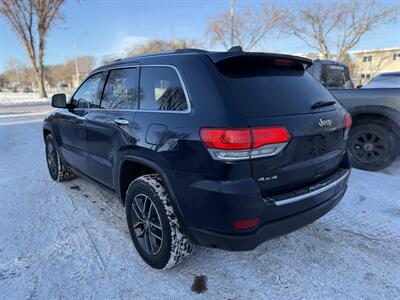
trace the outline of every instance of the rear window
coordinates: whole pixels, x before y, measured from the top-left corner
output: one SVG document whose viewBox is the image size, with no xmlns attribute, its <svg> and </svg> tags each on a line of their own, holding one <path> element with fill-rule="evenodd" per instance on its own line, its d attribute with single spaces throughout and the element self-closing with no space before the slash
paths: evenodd
<svg viewBox="0 0 400 300">
<path fill-rule="evenodd" d="M 287 115 L 310 113 L 312 104 L 319 101 L 330 101 L 335 100 L 329 92 L 317 81 L 310 74 L 306 72 L 301 64 L 294 64 L 286 66 L 279 66 L 275 65 L 273 60 L 266 59 L 242 57 L 224 61 L 217 63 L 217 66 L 233 96 L 237 101 L 241 110 L 246 117 L 257 117 Z M 332 107 L 325 109 L 332 109 Z"/>
<path fill-rule="evenodd" d="M 338 65 L 323 64 L 321 68 L 321 82 L 325 87 L 330 88 L 345 88 L 346 82 L 351 79 L 350 78 L 349 71 L 347 67 Z"/>
</svg>

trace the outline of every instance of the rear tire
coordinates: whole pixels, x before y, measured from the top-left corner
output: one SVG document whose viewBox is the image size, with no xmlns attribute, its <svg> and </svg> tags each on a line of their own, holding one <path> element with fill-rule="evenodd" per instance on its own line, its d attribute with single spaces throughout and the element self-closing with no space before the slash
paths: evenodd
<svg viewBox="0 0 400 300">
<path fill-rule="evenodd" d="M 132 240 L 138 253 L 147 264 L 156 269 L 166 269 L 171 268 L 179 264 L 189 256 L 193 250 L 193 245 L 184 234 L 181 229 L 171 204 L 170 196 L 164 187 L 161 179 L 156 173 L 139 177 L 130 184 L 127 191 L 125 207 L 128 226 Z"/>
<path fill-rule="evenodd" d="M 390 165 L 396 158 L 398 154 L 398 146 L 395 134 L 385 125 L 369 122 L 371 123 L 360 123 L 351 128 L 349 135 L 349 149 L 353 157 L 353 166 L 360 169 L 370 171 L 378 171 Z"/>
<path fill-rule="evenodd" d="M 65 165 L 62 161 L 55 145 L 54 139 L 50 133 L 45 139 L 46 153 L 46 159 L 48 168 L 51 178 L 55 181 L 61 182 L 70 180 L 75 176 Z"/>
</svg>

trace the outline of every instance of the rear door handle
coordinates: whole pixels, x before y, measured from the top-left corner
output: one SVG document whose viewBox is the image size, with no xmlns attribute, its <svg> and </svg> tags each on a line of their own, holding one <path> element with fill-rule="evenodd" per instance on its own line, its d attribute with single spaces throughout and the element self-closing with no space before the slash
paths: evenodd
<svg viewBox="0 0 400 300">
<path fill-rule="evenodd" d="M 76 116 L 76 120 L 80 121 L 84 121 L 87 119 L 85 117 L 81 116 Z"/>
<path fill-rule="evenodd" d="M 115 123 L 118 125 L 129 125 L 129 121 L 125 119 L 121 118 L 118 118 L 114 120 L 114 124 Z"/>
</svg>

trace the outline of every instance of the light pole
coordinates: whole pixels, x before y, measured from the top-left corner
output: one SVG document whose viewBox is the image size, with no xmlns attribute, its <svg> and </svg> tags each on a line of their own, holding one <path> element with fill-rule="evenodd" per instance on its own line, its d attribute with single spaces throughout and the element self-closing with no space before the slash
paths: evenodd
<svg viewBox="0 0 400 300">
<path fill-rule="evenodd" d="M 78 85 L 80 81 L 80 76 L 78 62 L 77 57 L 76 42 L 75 42 L 79 36 L 80 36 L 87 33 L 87 31 L 83 32 L 82 32 L 76 35 L 73 41 L 73 48 L 75 59 L 74 57 L 75 64 L 75 68 L 76 84 L 74 85 Z"/>
<path fill-rule="evenodd" d="M 231 23 L 231 47 L 235 46 L 234 45 L 234 10 L 235 0 L 231 0 L 230 3 L 230 15 L 231 21 L 230 19 Z"/>
</svg>

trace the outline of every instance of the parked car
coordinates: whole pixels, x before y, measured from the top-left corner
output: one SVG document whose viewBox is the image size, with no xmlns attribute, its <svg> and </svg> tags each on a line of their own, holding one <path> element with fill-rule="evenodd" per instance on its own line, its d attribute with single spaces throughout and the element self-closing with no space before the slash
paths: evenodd
<svg viewBox="0 0 400 300">
<path fill-rule="evenodd" d="M 116 192 L 124 205 L 130 234 L 137 251 L 147 264 L 155 268 L 169 268 L 179 263 L 191 253 L 194 244 L 234 251 L 251 250 L 268 239 L 290 232 L 314 221 L 335 207 L 346 191 L 350 167 L 347 151 L 347 138 L 351 123 L 351 117 L 326 89 L 303 69 L 312 62 L 302 58 L 279 54 L 247 53 L 236 47 L 227 52 L 208 52 L 203 50 L 185 49 L 170 53 L 155 54 L 123 59 L 96 69 L 86 78 L 67 103 L 64 93 L 52 96 L 52 105 L 58 109 L 45 118 L 43 130 L 48 168 L 51 176 L 55 181 L 65 181 L 79 173 Z"/>
<path fill-rule="evenodd" d="M 353 120 L 353 125 L 350 131 L 348 145 L 353 158 L 353 166 L 360 169 L 372 171 L 378 171 L 390 165 L 398 156 L 400 149 L 400 88 L 395 88 L 396 79 L 400 81 L 399 72 L 387 73 L 382 74 L 382 78 L 374 78 L 362 89 L 354 89 L 349 74 L 347 65 L 342 62 L 322 61 L 316 60 L 313 65 L 308 67 L 307 71 L 323 84 L 348 111 L 351 115 Z M 389 83 L 392 89 L 388 89 Z"/>
<path fill-rule="evenodd" d="M 371 80 L 368 83 L 360 87 L 369 89 L 372 88 L 400 88 L 400 72 L 387 72 L 385 73 L 381 73 L 377 75 Z"/>
<path fill-rule="evenodd" d="M 33 91 L 30 87 L 26 87 L 23 89 L 23 93 L 32 93 Z"/>
<path fill-rule="evenodd" d="M 66 88 L 69 86 L 65 83 L 60 82 L 58 83 L 57 84 L 57 88 Z"/>
</svg>

